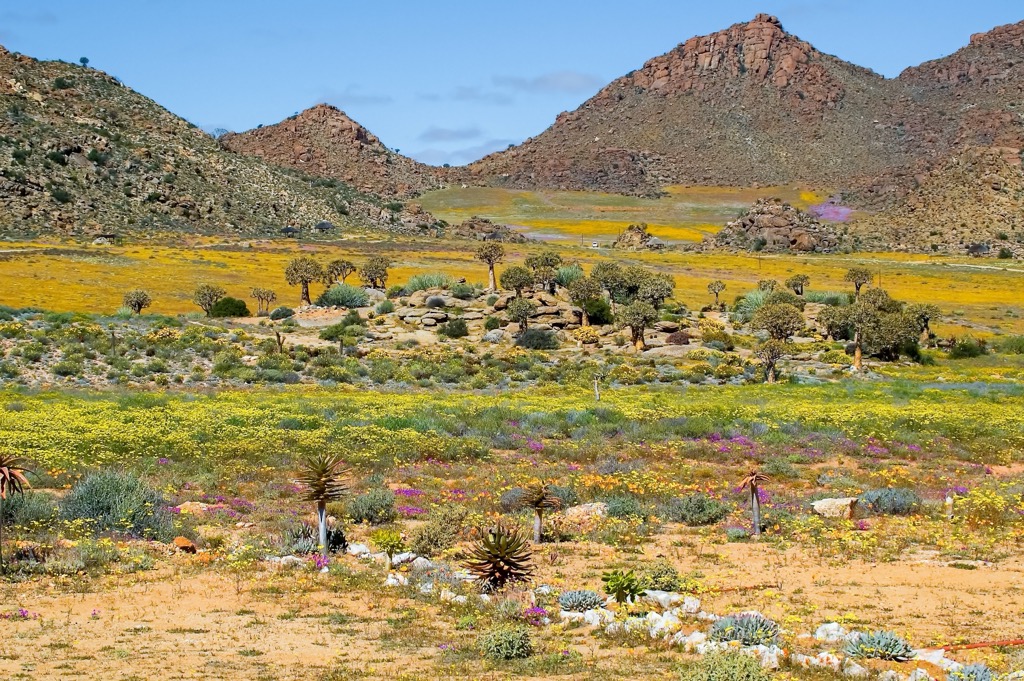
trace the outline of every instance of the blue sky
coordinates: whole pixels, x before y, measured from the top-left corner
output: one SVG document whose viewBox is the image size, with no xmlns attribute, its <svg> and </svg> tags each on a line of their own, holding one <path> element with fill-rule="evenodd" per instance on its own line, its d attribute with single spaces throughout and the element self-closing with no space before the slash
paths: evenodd
<svg viewBox="0 0 1024 681">
<path fill-rule="evenodd" d="M 706 34 L 766 11 L 780 17 L 786 29 L 829 53 L 892 77 L 910 65 L 949 54 L 968 42 L 970 34 L 1024 19 L 1022 0 L 731 0 L 710 3 L 693 1 L 515 0 L 500 3 L 445 0 L 353 2 L 194 0 L 0 0 L 0 44 L 35 57 L 75 61 L 81 56 L 200 127 L 240 130 L 275 122 L 319 102 L 335 103 L 392 147 L 426 162 L 462 164 L 543 131 L 561 111 L 574 109 L 610 81 L 694 35 Z"/>
</svg>

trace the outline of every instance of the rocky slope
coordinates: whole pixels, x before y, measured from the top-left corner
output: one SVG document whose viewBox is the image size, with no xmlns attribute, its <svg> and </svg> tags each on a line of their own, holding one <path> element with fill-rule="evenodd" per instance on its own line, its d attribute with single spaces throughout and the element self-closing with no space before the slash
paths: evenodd
<svg viewBox="0 0 1024 681">
<path fill-rule="evenodd" d="M 910 104 L 904 85 L 818 51 L 809 44 L 785 32 L 777 18 L 763 14 L 713 35 L 693 38 L 607 86 L 578 109 L 561 115 L 551 129 L 515 148 L 492 155 L 470 166 L 469 174 L 478 180 L 518 187 L 538 186 L 645 193 L 667 184 L 728 185 L 782 184 L 804 182 L 822 186 L 847 187 L 854 183 L 869 186 L 895 168 L 912 166 L 922 146 L 908 137 L 897 112 Z"/>
<path fill-rule="evenodd" d="M 844 236 L 831 225 L 822 223 L 812 215 L 778 199 L 760 199 L 746 213 L 714 235 L 705 238 L 705 247 L 720 247 L 746 250 L 818 252 L 832 253 L 844 244 Z"/>
<path fill-rule="evenodd" d="M 310 181 L 297 173 L 275 168 L 258 159 L 226 152 L 208 135 L 100 71 L 60 62 L 39 61 L 0 50 L 0 231 L 120 232 L 130 230 L 182 229 L 215 232 L 273 232 L 288 224 L 307 229 L 323 219 L 338 225 L 413 231 L 430 216 L 406 217 L 389 209 L 381 199 L 363 194 L 339 181 Z"/>
<path fill-rule="evenodd" d="M 439 186 L 436 170 L 388 149 L 376 136 L 335 107 L 322 104 L 306 110 L 278 124 L 254 129 L 243 133 L 225 135 L 221 140 L 225 147 L 236 152 L 255 156 L 277 165 L 298 169 L 308 174 L 339 179 L 364 191 L 390 196 L 407 197 Z"/>
</svg>

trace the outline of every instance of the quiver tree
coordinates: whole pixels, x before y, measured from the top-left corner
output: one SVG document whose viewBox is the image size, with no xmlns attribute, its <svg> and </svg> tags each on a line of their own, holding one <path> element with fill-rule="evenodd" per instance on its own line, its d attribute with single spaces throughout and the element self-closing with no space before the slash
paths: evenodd
<svg viewBox="0 0 1024 681">
<path fill-rule="evenodd" d="M 505 269 L 500 276 L 500 282 L 503 289 L 514 291 L 517 298 L 522 296 L 523 290 L 532 287 L 536 281 L 533 272 L 525 267 L 516 265 Z"/>
<path fill-rule="evenodd" d="M 612 310 L 614 312 L 616 302 L 625 284 L 625 276 L 623 270 L 618 264 L 611 262 L 602 262 L 595 265 L 591 272 L 591 277 L 600 284 L 602 288 L 608 295 Z"/>
<path fill-rule="evenodd" d="M 716 280 L 708 284 L 707 288 L 708 292 L 714 295 L 715 299 L 715 305 L 717 308 L 720 304 L 719 298 L 721 293 L 726 289 L 726 284 L 720 280 Z"/>
<path fill-rule="evenodd" d="M 135 315 L 141 314 L 142 310 L 151 306 L 152 299 L 148 292 L 142 289 L 135 289 L 125 293 L 122 301 L 124 306 L 130 308 Z"/>
<path fill-rule="evenodd" d="M 266 315 L 269 311 L 269 306 L 277 300 L 276 292 L 269 289 L 257 287 L 253 287 L 250 292 L 250 296 L 256 300 L 258 305 L 258 316 Z"/>
<path fill-rule="evenodd" d="M 937 305 L 931 304 L 912 304 L 907 307 L 905 311 L 910 317 L 914 319 L 920 333 L 925 340 L 931 335 L 930 322 L 940 316 L 941 312 Z"/>
<path fill-rule="evenodd" d="M 621 309 L 616 315 L 616 320 L 621 326 L 630 328 L 631 334 L 631 342 L 638 351 L 646 348 L 644 334 L 646 329 L 658 319 L 658 314 L 654 307 L 648 303 L 640 301 L 635 301 Z"/>
<path fill-rule="evenodd" d="M 382 290 L 386 288 L 386 283 L 389 276 L 389 269 L 392 263 L 389 258 L 382 256 L 372 256 L 359 270 L 359 275 L 360 279 L 364 285 L 370 288 Z"/>
<path fill-rule="evenodd" d="M 804 318 L 800 311 L 793 305 L 782 303 L 765 305 L 759 308 L 752 317 L 751 324 L 753 329 L 766 331 L 773 340 L 783 341 L 796 334 L 804 327 Z"/>
<path fill-rule="evenodd" d="M 635 296 L 636 300 L 648 303 L 656 309 L 661 307 L 667 299 L 673 295 L 675 284 L 674 280 L 668 275 L 651 273 L 640 284 Z"/>
<path fill-rule="evenodd" d="M 0 451 L 0 573 L 6 573 L 6 565 L 4 561 L 3 552 L 4 505 L 9 496 L 16 494 L 24 496 L 24 488 L 30 486 L 25 474 L 29 472 L 22 464 L 22 460 L 11 454 Z"/>
<path fill-rule="evenodd" d="M 353 262 L 343 259 L 337 259 L 332 261 L 326 266 L 324 274 L 324 283 L 328 288 L 338 282 L 344 283 L 348 276 L 356 272 L 357 268 Z"/>
<path fill-rule="evenodd" d="M 204 311 L 207 316 L 209 316 L 214 306 L 226 295 L 226 291 L 222 287 L 209 284 L 201 284 L 194 290 L 192 301 Z"/>
<path fill-rule="evenodd" d="M 546 483 L 539 483 L 525 489 L 519 501 L 519 508 L 530 508 L 534 513 L 533 536 L 534 543 L 542 543 L 542 529 L 543 513 L 548 510 L 557 511 L 561 509 L 562 505 L 561 499 L 553 495 L 550 490 L 550 486 Z"/>
<path fill-rule="evenodd" d="M 753 534 L 758 537 L 761 533 L 761 513 L 759 492 L 760 486 L 769 482 L 769 477 L 756 470 L 752 470 L 741 482 L 739 488 L 748 492 L 751 507 L 753 523 Z"/>
<path fill-rule="evenodd" d="M 505 256 L 505 252 L 504 248 L 501 244 L 493 242 L 485 242 L 476 249 L 476 258 L 488 265 L 488 290 L 492 291 L 496 290 L 497 286 L 495 271 L 496 264 L 501 262 Z"/>
<path fill-rule="evenodd" d="M 303 498 L 316 504 L 319 527 L 319 543 L 322 555 L 326 557 L 328 553 L 326 505 L 330 502 L 340 500 L 348 490 L 344 478 L 348 472 L 343 459 L 339 454 L 321 452 L 303 457 L 297 481 L 305 490 Z"/>
<path fill-rule="evenodd" d="M 774 292 L 778 287 L 778 282 L 773 279 L 768 279 L 764 280 L 760 280 L 757 284 L 758 290 L 763 291 L 769 293 Z"/>
<path fill-rule="evenodd" d="M 529 319 L 536 312 L 536 305 L 531 301 L 525 298 L 519 297 L 510 300 L 506 308 L 506 314 L 509 320 L 520 325 L 520 331 L 524 333 L 528 330 Z"/>
<path fill-rule="evenodd" d="M 301 287 L 300 304 L 311 305 L 309 286 L 312 282 L 321 281 L 324 277 L 324 270 L 320 263 L 308 256 L 301 256 L 292 260 L 288 265 L 285 272 L 286 283 L 291 286 L 299 285 Z"/>
<path fill-rule="evenodd" d="M 855 288 L 855 295 L 859 297 L 863 286 L 870 283 L 872 279 L 872 274 L 867 268 L 859 267 L 855 267 L 848 270 L 844 277 L 845 281 L 853 284 Z"/>
<path fill-rule="evenodd" d="M 756 347 L 754 354 L 762 363 L 765 373 L 765 380 L 770 384 L 775 382 L 777 373 L 777 365 L 780 360 L 788 354 L 790 349 L 789 345 L 780 340 L 770 339 Z"/>
<path fill-rule="evenodd" d="M 803 274 L 797 274 L 787 279 L 785 283 L 786 287 L 793 291 L 797 296 L 803 296 L 805 288 L 810 284 L 810 276 Z"/>
<path fill-rule="evenodd" d="M 602 290 L 601 284 L 591 277 L 582 277 L 570 283 L 568 287 L 568 293 L 570 298 L 573 303 L 581 308 L 582 312 L 582 326 L 589 326 L 590 322 L 586 306 L 601 296 Z"/>
</svg>

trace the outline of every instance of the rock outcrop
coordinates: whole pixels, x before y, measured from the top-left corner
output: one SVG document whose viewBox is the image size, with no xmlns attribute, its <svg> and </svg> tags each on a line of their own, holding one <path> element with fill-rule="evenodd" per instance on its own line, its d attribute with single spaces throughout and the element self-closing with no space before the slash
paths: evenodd
<svg viewBox="0 0 1024 681">
<path fill-rule="evenodd" d="M 525 243 L 532 240 L 507 225 L 495 223 L 486 218 L 474 216 L 460 224 L 447 228 L 444 232 L 450 236 L 461 238 L 512 243 Z"/>
<path fill-rule="evenodd" d="M 842 236 L 832 227 L 822 223 L 812 215 L 778 199 L 760 199 L 740 218 L 727 224 L 720 232 L 706 238 L 705 245 L 709 247 L 722 247 L 748 250 L 818 252 L 828 253 L 838 248 L 842 242 Z"/>
<path fill-rule="evenodd" d="M 648 231 L 647 225 L 643 223 L 636 225 L 630 225 L 621 233 L 613 244 L 613 248 L 619 249 L 636 251 L 643 250 L 659 250 L 665 248 L 665 243 L 660 239 L 651 235 Z"/>
</svg>

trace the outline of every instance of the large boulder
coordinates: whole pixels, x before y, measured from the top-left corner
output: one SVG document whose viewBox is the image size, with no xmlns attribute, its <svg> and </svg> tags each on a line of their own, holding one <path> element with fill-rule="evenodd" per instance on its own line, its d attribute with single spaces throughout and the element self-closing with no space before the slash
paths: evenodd
<svg viewBox="0 0 1024 681">
<path fill-rule="evenodd" d="M 846 498 L 830 498 L 814 501 L 811 505 L 814 512 L 823 517 L 834 518 L 842 518 L 849 519 L 853 517 L 854 511 L 859 499 L 855 497 L 848 497 Z"/>
</svg>

